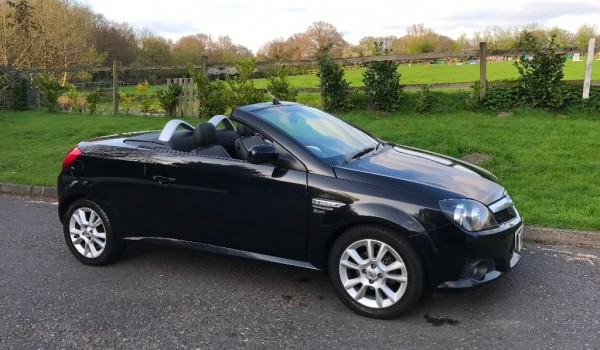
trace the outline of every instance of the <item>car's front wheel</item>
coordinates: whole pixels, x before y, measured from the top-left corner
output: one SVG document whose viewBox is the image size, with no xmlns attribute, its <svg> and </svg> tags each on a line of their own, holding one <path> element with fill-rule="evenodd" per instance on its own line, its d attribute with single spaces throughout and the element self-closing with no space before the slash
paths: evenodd
<svg viewBox="0 0 600 350">
<path fill-rule="evenodd" d="M 67 245 L 74 256 L 80 261 L 89 265 L 103 265 L 109 263 L 118 257 L 122 252 L 124 248 L 123 244 L 119 242 L 113 231 L 112 223 L 105 211 L 96 202 L 86 199 L 79 199 L 72 203 L 67 211 L 63 220 L 63 225 L 64 235 Z"/>
<path fill-rule="evenodd" d="M 385 227 L 366 225 L 351 228 L 339 237 L 332 247 L 328 264 L 328 271 L 333 288 L 342 302 L 352 310 L 358 313 L 369 317 L 386 319 L 396 317 L 414 305 L 421 296 L 424 283 L 424 269 L 417 252 L 408 241 L 397 233 Z"/>
</svg>

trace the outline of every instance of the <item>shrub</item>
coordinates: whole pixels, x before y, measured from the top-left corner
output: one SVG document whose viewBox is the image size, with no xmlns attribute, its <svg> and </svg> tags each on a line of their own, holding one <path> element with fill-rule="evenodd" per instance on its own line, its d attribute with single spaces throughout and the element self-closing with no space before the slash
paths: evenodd
<svg viewBox="0 0 600 350">
<path fill-rule="evenodd" d="M 563 106 L 563 98 L 564 84 L 562 80 L 564 76 L 563 69 L 566 59 L 566 55 L 558 54 L 553 50 L 554 37 L 553 36 L 545 52 L 535 48 L 532 59 L 527 58 L 523 55 L 520 60 L 514 63 L 519 72 L 522 90 L 521 98 L 526 105 L 536 108 L 558 109 Z"/>
<path fill-rule="evenodd" d="M 152 98 L 146 95 L 147 90 L 150 84 L 146 79 L 145 81 L 136 85 L 136 90 L 137 96 L 136 98 L 140 101 L 139 104 L 140 111 L 144 114 L 148 114 L 152 108 L 152 104 L 153 104 Z"/>
<path fill-rule="evenodd" d="M 59 81 L 46 73 L 41 73 L 34 78 L 34 83 L 40 91 L 43 97 L 42 102 L 42 106 L 50 112 L 55 112 L 57 109 L 57 104 L 58 98 L 64 90 Z"/>
<path fill-rule="evenodd" d="M 418 113 L 425 113 L 430 111 L 431 110 L 432 102 L 432 98 L 430 90 L 430 85 L 427 84 L 422 87 L 417 96 L 416 104 L 415 107 L 415 111 Z"/>
<path fill-rule="evenodd" d="M 239 62 L 235 64 L 238 74 L 235 78 L 226 77 L 226 81 L 229 88 L 229 104 L 233 109 L 245 105 L 260 102 L 264 100 L 263 94 L 255 88 L 252 78 L 256 67 L 256 62 L 254 58 Z"/>
<path fill-rule="evenodd" d="M 122 103 L 123 108 L 124 108 L 126 113 L 129 113 L 137 97 L 134 95 L 127 95 L 126 93 L 120 92 L 119 93 L 119 99 Z"/>
<path fill-rule="evenodd" d="M 491 87 L 487 89 L 486 94 L 485 100 L 483 101 L 483 105 L 485 108 L 497 111 L 498 110 L 508 110 L 519 106 L 521 102 L 520 97 L 522 93 L 521 88 L 517 86 L 518 87 Z"/>
<path fill-rule="evenodd" d="M 401 95 L 402 91 L 400 83 L 400 74 L 397 69 L 399 65 L 391 61 L 383 61 L 379 62 L 371 62 L 368 66 L 367 70 L 363 73 L 363 81 L 365 85 L 365 93 L 371 97 L 371 101 L 375 108 L 382 111 L 389 112 L 397 111 L 401 105 Z M 375 42 L 375 55 L 386 55 L 390 53 L 389 50 L 382 50 L 380 43 Z"/>
<path fill-rule="evenodd" d="M 91 92 L 89 93 L 87 97 L 88 109 L 91 115 L 95 114 L 95 113 L 97 109 L 97 104 L 99 103 L 101 95 L 100 96 L 100 91 L 97 87 Z"/>
<path fill-rule="evenodd" d="M 159 89 L 157 90 L 157 94 L 160 106 L 164 109 L 167 116 L 171 116 L 175 115 L 175 110 L 178 102 L 179 96 L 183 92 L 182 86 L 176 83 L 171 83 L 173 84 L 168 85 L 167 90 Z"/>
<path fill-rule="evenodd" d="M 0 71 L 0 109 L 23 110 L 29 109 L 28 90 L 28 80 L 29 75 L 27 73 L 19 72 L 6 72 Z"/>
<path fill-rule="evenodd" d="M 466 107 L 468 110 L 473 111 L 479 110 L 482 106 L 482 102 L 480 101 L 480 97 L 481 85 L 479 81 L 475 81 L 471 86 L 471 90 L 466 97 L 465 101 Z"/>
<path fill-rule="evenodd" d="M 331 45 L 328 45 L 319 50 L 318 57 L 320 85 L 321 89 L 321 104 L 323 109 L 330 112 L 337 111 L 344 111 L 352 108 L 352 103 L 347 92 L 345 91 L 349 85 L 344 76 L 344 72 L 343 68 L 336 64 L 331 53 Z"/>
<path fill-rule="evenodd" d="M 273 70 L 271 75 L 268 76 L 267 91 L 279 100 L 286 101 L 296 101 L 297 96 L 297 92 L 292 86 L 288 79 L 289 71 L 287 67 L 282 65 L 277 65 Z"/>
<path fill-rule="evenodd" d="M 228 104 L 227 101 L 227 94 L 228 92 L 223 81 L 219 80 L 216 81 L 211 84 L 202 72 L 196 71 L 190 63 L 187 67 L 189 73 L 197 87 L 197 95 L 199 99 L 199 117 L 211 117 L 220 114 L 224 114 L 227 109 Z"/>
</svg>

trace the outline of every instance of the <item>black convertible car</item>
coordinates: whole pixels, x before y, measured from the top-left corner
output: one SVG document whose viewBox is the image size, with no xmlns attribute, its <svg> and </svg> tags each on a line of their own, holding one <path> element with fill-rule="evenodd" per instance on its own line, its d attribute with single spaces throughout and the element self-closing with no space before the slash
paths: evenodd
<svg viewBox="0 0 600 350">
<path fill-rule="evenodd" d="M 376 318 L 393 318 L 416 303 L 426 287 L 468 287 L 494 279 L 511 268 L 520 259 L 522 221 L 509 196 L 493 175 L 480 167 L 446 156 L 385 142 L 339 119 L 317 109 L 293 103 L 274 101 L 241 107 L 232 112 L 231 117 L 217 116 L 195 127 L 181 120 L 170 120 L 161 131 L 117 135 L 81 142 L 66 154 L 58 180 L 59 212 L 67 245 L 76 258 L 88 265 L 106 264 L 118 257 L 128 241 L 147 241 L 327 271 L 333 288 L 343 303 L 357 313 Z"/>
</svg>

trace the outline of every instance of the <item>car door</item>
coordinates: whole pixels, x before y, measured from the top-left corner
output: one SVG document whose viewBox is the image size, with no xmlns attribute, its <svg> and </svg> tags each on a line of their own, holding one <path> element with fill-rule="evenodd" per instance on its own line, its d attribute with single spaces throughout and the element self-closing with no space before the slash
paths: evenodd
<svg viewBox="0 0 600 350">
<path fill-rule="evenodd" d="M 202 243 L 293 259 L 304 259 L 306 255 L 307 222 L 308 218 L 307 175 L 305 171 L 281 169 L 271 165 L 258 165 L 235 159 L 227 159 L 180 152 L 157 151 L 148 158 L 146 170 L 150 216 L 154 223 L 152 235 Z"/>
</svg>

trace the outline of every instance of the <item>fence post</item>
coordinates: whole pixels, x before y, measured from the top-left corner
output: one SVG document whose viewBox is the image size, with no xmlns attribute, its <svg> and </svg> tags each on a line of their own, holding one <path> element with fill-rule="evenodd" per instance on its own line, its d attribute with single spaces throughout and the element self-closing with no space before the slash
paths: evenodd
<svg viewBox="0 0 600 350">
<path fill-rule="evenodd" d="M 487 85 L 486 67 L 487 61 L 487 46 L 486 42 L 480 42 L 480 50 L 479 54 L 480 60 L 480 93 L 479 97 L 480 101 L 484 100 L 486 95 Z"/>
<path fill-rule="evenodd" d="M 119 105 L 118 84 L 118 62 L 117 60 L 113 60 L 113 68 L 112 72 L 113 76 L 113 114 L 117 116 L 119 109 Z"/>
<path fill-rule="evenodd" d="M 207 55 L 203 55 L 202 58 L 202 65 L 203 73 L 205 78 L 208 78 L 208 74 L 207 67 L 208 57 Z"/>
<path fill-rule="evenodd" d="M 589 97 L 591 82 L 592 64 L 593 64 L 595 44 L 595 38 L 590 38 L 589 43 L 586 64 L 586 69 L 583 88 L 583 94 L 582 99 L 588 99 Z"/>
</svg>

